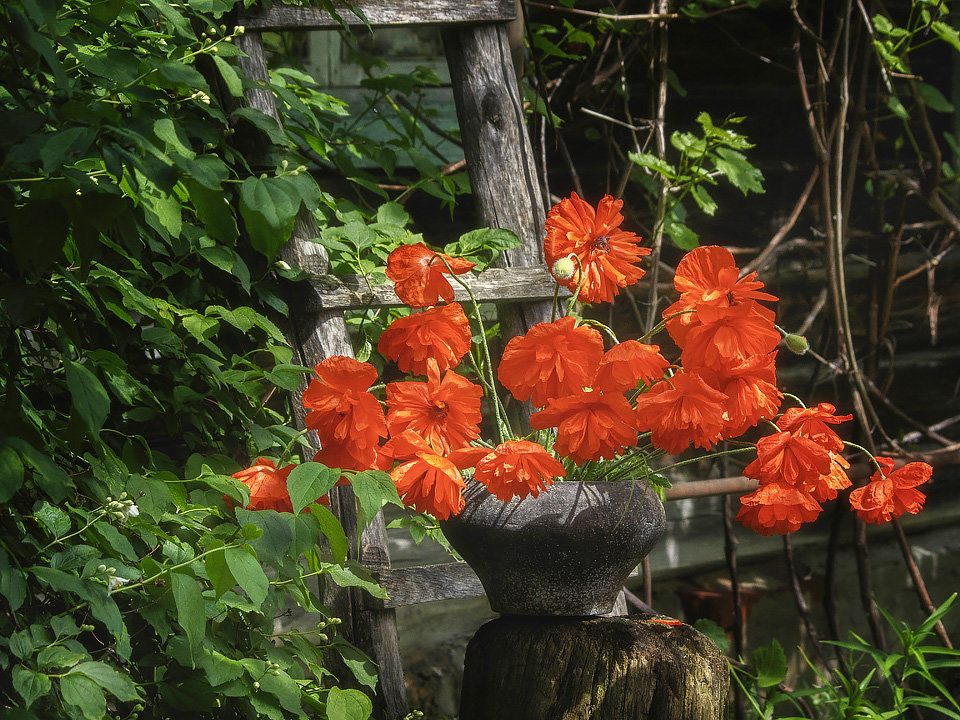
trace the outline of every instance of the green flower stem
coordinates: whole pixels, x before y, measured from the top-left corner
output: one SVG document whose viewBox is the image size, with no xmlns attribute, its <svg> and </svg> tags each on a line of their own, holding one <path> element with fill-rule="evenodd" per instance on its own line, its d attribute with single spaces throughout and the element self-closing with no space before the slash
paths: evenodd
<svg viewBox="0 0 960 720">
<path fill-rule="evenodd" d="M 801 408 L 806 409 L 806 406 L 802 399 L 797 396 L 790 393 L 783 392 L 782 394 L 784 398 L 788 398 L 792 400 L 798 404 Z"/>
<path fill-rule="evenodd" d="M 874 455 L 866 448 L 860 445 L 850 441 L 844 441 L 844 444 L 849 447 L 856 449 L 867 455 L 883 476 L 884 468 L 879 463 Z"/>
<path fill-rule="evenodd" d="M 554 292 L 551 309 L 551 323 L 557 320 L 557 314 L 559 294 L 560 288 L 561 286 L 559 282 L 556 282 Z"/>
<path fill-rule="evenodd" d="M 612 329 L 599 321 L 588 318 L 584 318 L 579 322 L 583 325 L 588 325 L 596 327 L 607 333 L 614 343 L 618 344 L 619 340 Z"/>
<path fill-rule="evenodd" d="M 92 519 L 88 521 L 86 525 L 72 533 L 62 537 L 55 539 L 40 549 L 40 553 L 55 545 L 60 544 L 84 532 L 94 524 L 106 516 L 106 510 L 101 509 L 99 513 Z"/>
<path fill-rule="evenodd" d="M 513 437 L 513 432 L 506 418 L 506 413 L 500 401 L 496 388 L 496 382 L 493 365 L 486 337 L 485 327 L 482 318 L 479 304 L 470 287 L 454 273 L 450 265 L 442 255 L 436 254 L 434 257 L 439 259 L 447 269 L 453 279 L 457 281 L 464 289 L 470 298 L 473 305 L 473 314 L 479 326 L 480 334 L 480 341 L 483 352 L 483 357 L 489 371 L 489 380 L 492 398 L 491 404 L 494 410 L 501 442 L 505 442 L 508 438 Z"/>
<path fill-rule="evenodd" d="M 568 302 L 567 311 L 567 315 L 573 315 L 573 306 L 579 299 L 580 294 L 584 278 L 583 265 L 578 255 L 572 253 L 567 257 L 571 257 L 576 261 L 578 269 L 578 280 L 576 290 Z"/>
<path fill-rule="evenodd" d="M 291 456 L 293 448 L 301 438 L 305 436 L 310 430 L 308 427 L 295 435 L 288 443 L 285 447 L 277 463 L 277 469 L 281 468 Z"/>
<path fill-rule="evenodd" d="M 109 591 L 109 595 L 113 595 L 122 592 L 142 587 L 177 569 L 188 566 L 213 553 L 241 547 L 241 543 L 235 543 L 230 545 L 226 545 L 206 551 L 188 560 L 169 567 L 164 569 L 150 577 L 133 584 L 122 586 Z"/>
<path fill-rule="evenodd" d="M 705 459 L 748 452 L 754 450 L 755 446 L 751 445 L 748 447 L 739 448 L 723 451 L 719 451 L 700 456 L 668 465 L 661 468 L 657 468 L 656 471 L 659 472 L 694 463 L 698 463 Z"/>
<path fill-rule="evenodd" d="M 688 310 L 683 310 L 672 314 L 665 318 L 646 333 L 639 338 L 640 341 L 644 341 L 648 339 L 665 328 L 668 321 L 681 315 L 695 313 L 696 311 L 692 309 Z"/>
</svg>

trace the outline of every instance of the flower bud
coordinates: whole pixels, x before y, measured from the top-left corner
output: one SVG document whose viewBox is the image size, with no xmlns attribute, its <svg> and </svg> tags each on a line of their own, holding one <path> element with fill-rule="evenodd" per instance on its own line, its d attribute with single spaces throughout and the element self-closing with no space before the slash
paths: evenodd
<svg viewBox="0 0 960 720">
<path fill-rule="evenodd" d="M 551 270 L 552 275 L 558 280 L 564 281 L 569 280 L 573 277 L 577 269 L 576 262 L 569 256 L 557 260 L 554 264 Z"/>
<path fill-rule="evenodd" d="M 806 353 L 809 348 L 809 344 L 804 336 L 796 334 L 788 334 L 784 336 L 783 341 L 784 345 L 792 352 L 797 355 L 802 355 Z"/>
<path fill-rule="evenodd" d="M 259 690 L 260 688 L 260 683 L 259 681 L 255 681 L 253 684 L 254 689 Z"/>
</svg>

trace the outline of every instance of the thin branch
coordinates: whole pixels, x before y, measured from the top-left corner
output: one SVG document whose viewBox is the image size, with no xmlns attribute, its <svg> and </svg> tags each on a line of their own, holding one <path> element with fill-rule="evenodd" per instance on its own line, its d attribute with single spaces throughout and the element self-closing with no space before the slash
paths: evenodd
<svg viewBox="0 0 960 720">
<path fill-rule="evenodd" d="M 923 610 L 929 614 L 933 614 L 936 608 L 933 603 L 916 563 L 899 519 L 893 518 L 892 523 L 896 532 L 898 543 L 919 598 Z M 938 620 L 935 627 L 937 633 L 946 648 L 953 649 L 951 641 L 942 623 Z"/>
<path fill-rule="evenodd" d="M 544 3 L 533 0 L 525 0 L 526 5 L 547 9 L 559 12 L 595 18 L 600 18 L 611 21 L 662 21 L 679 18 L 679 14 L 666 12 L 631 14 L 619 14 L 605 13 L 561 6 Z"/>
</svg>

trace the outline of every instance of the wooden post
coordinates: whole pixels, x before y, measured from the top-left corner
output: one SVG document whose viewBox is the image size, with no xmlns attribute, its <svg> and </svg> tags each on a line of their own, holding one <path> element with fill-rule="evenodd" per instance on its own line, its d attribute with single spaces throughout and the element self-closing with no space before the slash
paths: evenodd
<svg viewBox="0 0 960 720">
<path fill-rule="evenodd" d="M 506 23 L 490 23 L 449 29 L 444 32 L 444 41 L 461 132 L 468 173 L 481 220 L 487 226 L 513 230 L 524 243 L 519 247 L 506 252 L 502 267 L 538 266 L 543 264 L 542 246 L 545 212 L 531 144 L 527 132 L 510 50 L 508 29 Z M 509 319 L 503 318 L 507 337 L 523 333 L 537 322 L 550 321 L 551 301 L 542 301 L 517 307 Z"/>
<path fill-rule="evenodd" d="M 709 639 L 688 625 L 668 625 L 654 621 L 628 618 L 559 618 L 507 616 L 486 623 L 476 634 L 467 647 L 459 720 L 723 720 L 729 683 L 728 665 L 719 650 Z"/>
</svg>

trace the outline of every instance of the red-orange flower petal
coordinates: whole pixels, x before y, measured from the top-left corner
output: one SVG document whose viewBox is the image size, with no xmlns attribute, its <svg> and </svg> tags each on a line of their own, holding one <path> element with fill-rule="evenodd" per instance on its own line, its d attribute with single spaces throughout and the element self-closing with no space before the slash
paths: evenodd
<svg viewBox="0 0 960 720">
<path fill-rule="evenodd" d="M 386 421 L 392 435 L 396 435 L 408 429 L 415 431 L 438 453 L 447 454 L 453 449 L 464 447 L 480 435 L 482 388 L 450 370 L 441 378 L 435 361 L 428 359 L 428 379 L 426 383 L 409 381 L 390 383 L 386 388 L 388 412 Z"/>
<path fill-rule="evenodd" d="M 637 443 L 634 414 L 630 405 L 621 393 L 605 394 L 595 391 L 581 390 L 562 397 L 551 399 L 544 409 L 530 416 L 530 424 L 533 429 L 558 428 L 554 449 L 559 456 L 572 458 L 578 465 L 589 460 L 611 459 Z"/>
<path fill-rule="evenodd" d="M 679 454 L 691 444 L 709 450 L 721 437 L 721 432 L 724 426 L 724 408 L 728 400 L 727 396 L 708 385 L 697 372 L 683 372 L 658 383 L 637 398 L 636 412 L 639 431 L 651 431 L 651 443 L 671 454 Z"/>
<path fill-rule="evenodd" d="M 842 440 L 828 424 L 835 425 L 852 419 L 852 414 L 836 416 L 836 409 L 831 403 L 820 403 L 814 408 L 800 408 L 792 407 L 786 410 L 776 424 L 783 431 L 787 431 L 810 438 L 831 452 L 838 453 L 843 450 L 844 444 Z"/>
<path fill-rule="evenodd" d="M 785 483 L 772 482 L 760 486 L 757 490 L 741 498 L 742 507 L 735 518 L 747 527 L 762 535 L 785 534 L 796 531 L 803 523 L 815 520 L 823 508 L 811 495 Z"/>
<path fill-rule="evenodd" d="M 669 366 L 669 362 L 659 354 L 659 346 L 640 343 L 635 340 L 628 340 L 619 343 L 606 352 L 601 359 L 596 375 L 592 383 L 592 388 L 606 392 L 622 392 L 636 387 L 641 380 L 650 383 L 663 377 L 665 371 Z"/>
<path fill-rule="evenodd" d="M 537 497 L 541 491 L 552 484 L 554 478 L 565 476 L 565 471 L 562 464 L 537 443 L 524 440 L 504 442 L 486 455 L 476 466 L 475 479 L 485 485 L 493 495 L 506 502 L 517 496 L 522 499 L 530 495 Z"/>
<path fill-rule="evenodd" d="M 803 487 L 817 482 L 820 476 L 831 472 L 831 453 L 810 439 L 787 432 L 778 432 L 760 439 L 757 443 L 758 458 L 744 468 L 743 475 L 757 479 L 763 484 L 770 483 L 782 483 L 798 487 Z"/>
<path fill-rule="evenodd" d="M 378 343 L 378 349 L 383 356 L 396 362 L 402 372 L 417 375 L 426 375 L 427 359 L 435 359 L 441 372 L 457 366 L 471 346 L 471 333 L 468 319 L 459 303 L 450 303 L 394 320 L 382 334 Z"/>
<path fill-rule="evenodd" d="M 893 471 L 894 462 L 891 458 L 878 457 L 877 461 L 885 468 L 872 474 L 869 484 L 850 492 L 850 504 L 860 518 L 868 523 L 881 524 L 906 513 L 917 514 L 925 503 L 925 495 L 915 488 L 928 480 L 932 474 L 932 467 L 926 463 L 913 462 Z"/>
<path fill-rule="evenodd" d="M 774 313 L 754 302 L 747 302 L 738 305 L 695 313 L 696 321 L 684 327 L 681 334 L 670 333 L 681 348 L 681 359 L 685 367 L 714 367 L 743 361 L 754 355 L 771 353 L 782 339 L 774 324 Z M 672 326 L 668 323 L 668 332 Z"/>
<path fill-rule="evenodd" d="M 830 472 L 820 476 L 815 483 L 803 485 L 803 489 L 810 493 L 817 501 L 823 502 L 835 499 L 839 491 L 851 486 L 851 482 L 845 471 L 850 467 L 849 462 L 841 455 L 831 452 L 831 463 Z"/>
<path fill-rule="evenodd" d="M 596 330 L 587 326 L 577 327 L 575 318 L 567 316 L 550 323 L 535 324 L 525 335 L 511 338 L 503 352 L 498 371 L 498 380 L 517 398 L 524 401 L 530 399 L 535 406 L 542 407 L 548 400 L 578 391 L 592 382 L 604 352 L 602 336 Z"/>
<path fill-rule="evenodd" d="M 372 365 L 344 356 L 335 356 L 322 361 L 315 367 L 319 379 L 312 380 L 303 395 L 303 403 L 308 412 L 305 419 L 307 427 L 316 430 L 322 446 L 335 445 L 354 458 L 356 466 L 374 467 L 379 439 L 388 435 L 383 411 L 378 400 L 366 390 L 377 380 L 377 371 Z"/>
<path fill-rule="evenodd" d="M 573 254 L 579 258 L 583 273 L 579 299 L 584 302 L 610 302 L 621 289 L 637 282 L 646 272 L 638 266 L 640 259 L 652 250 L 640 246 L 641 239 L 634 234 L 620 229 L 623 218 L 620 212 L 623 202 L 607 194 L 601 199 L 596 210 L 573 192 L 571 197 L 562 200 L 549 211 L 546 221 L 546 237 L 544 243 L 544 253 L 548 267 L 552 269 L 557 260 Z M 580 272 L 578 268 L 570 279 L 558 279 L 559 283 L 576 292 Z"/>
<path fill-rule="evenodd" d="M 454 274 L 463 274 L 473 268 L 475 263 L 434 251 L 422 243 L 398 246 L 388 257 L 386 272 L 387 277 L 394 282 L 394 290 L 400 300 L 409 306 L 417 308 L 435 305 L 441 297 L 448 303 L 453 301 L 454 293 L 449 281 L 444 277 L 452 270 Z"/>
<path fill-rule="evenodd" d="M 459 471 L 451 461 L 431 452 L 419 452 L 415 458 L 400 465 L 391 472 L 391 476 L 404 503 L 415 508 L 419 512 L 426 512 L 442 520 L 458 513 L 465 505 L 461 492 L 465 486 Z"/>
<path fill-rule="evenodd" d="M 241 481 L 250 489 L 250 501 L 246 508 L 254 510 L 262 510 L 271 509 L 280 512 L 294 512 L 287 488 L 287 477 L 296 466 L 291 464 L 279 469 L 275 467 L 273 460 L 258 457 L 257 463 L 249 468 L 239 471 L 231 476 Z"/>
<path fill-rule="evenodd" d="M 691 306 L 701 306 L 708 305 L 724 307 L 741 302 L 747 299 L 773 301 L 778 300 L 775 296 L 759 291 L 765 284 L 756 280 L 758 274 L 754 271 L 741 278 L 732 253 L 725 248 L 717 246 L 702 246 L 693 249 L 683 257 L 677 267 L 674 277 L 674 287 L 681 295 L 681 301 Z"/>
<path fill-rule="evenodd" d="M 715 388 L 728 397 L 725 407 L 725 419 L 722 435 L 726 438 L 740 437 L 748 428 L 755 426 L 762 419 L 772 419 L 776 415 L 783 397 L 776 385 L 775 364 L 776 351 L 765 355 L 755 355 L 731 366 L 718 368 L 715 374 L 703 371 L 704 378 Z"/>
</svg>

